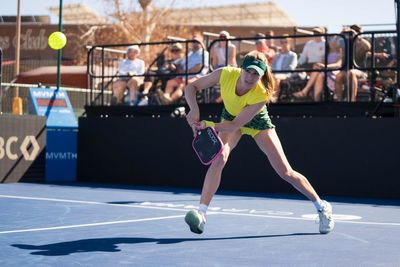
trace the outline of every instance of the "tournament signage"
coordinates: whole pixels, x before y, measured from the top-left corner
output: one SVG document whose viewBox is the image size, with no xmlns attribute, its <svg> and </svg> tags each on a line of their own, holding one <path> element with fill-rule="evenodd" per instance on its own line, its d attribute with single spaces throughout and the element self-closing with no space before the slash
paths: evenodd
<svg viewBox="0 0 400 267">
<path fill-rule="evenodd" d="M 0 183 L 24 181 L 43 181 L 44 165 L 43 153 L 46 146 L 45 121 L 44 117 L 32 116 L 22 116 L 2 115 L 0 118 Z"/>
<path fill-rule="evenodd" d="M 20 138 L 17 136 L 11 136 L 5 139 L 4 137 L 0 136 L 0 160 L 4 158 L 11 160 L 17 160 L 21 153 L 26 161 L 33 161 L 37 157 L 40 147 L 37 141 L 35 136 L 31 135 L 26 135 L 21 144 L 19 145 Z M 31 151 L 28 150 L 32 147 Z"/>
<path fill-rule="evenodd" d="M 51 127 L 58 127 L 75 128 L 78 126 L 77 122 L 72 106 L 70 102 L 66 91 L 61 89 L 57 90 L 56 89 L 42 88 L 31 88 L 30 91 L 31 104 L 30 107 L 30 113 L 36 114 L 40 116 L 47 116 L 46 126 Z"/>
<path fill-rule="evenodd" d="M 71 104 L 66 91 L 62 89 L 38 88 L 30 88 L 30 113 L 46 117 L 46 134 L 47 138 L 46 157 L 46 181 L 52 182 L 67 181 L 74 181 L 76 177 L 77 145 L 77 130 L 78 124 Z"/>
</svg>

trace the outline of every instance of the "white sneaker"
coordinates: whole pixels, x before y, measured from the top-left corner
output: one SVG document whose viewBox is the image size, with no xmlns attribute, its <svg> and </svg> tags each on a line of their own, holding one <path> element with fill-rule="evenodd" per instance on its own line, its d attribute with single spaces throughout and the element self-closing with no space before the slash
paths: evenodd
<svg viewBox="0 0 400 267">
<path fill-rule="evenodd" d="M 200 234 L 202 234 L 204 230 L 204 226 L 206 221 L 205 218 L 204 214 L 200 213 L 196 210 L 192 210 L 188 212 L 185 217 L 185 222 L 189 225 L 190 229 L 193 233 Z"/>
<path fill-rule="evenodd" d="M 331 204 L 324 200 L 322 202 L 324 203 L 323 208 L 321 211 L 318 211 L 319 219 L 319 232 L 322 234 L 326 234 L 332 231 L 334 227 L 334 221 L 332 215 L 332 208 Z"/>
</svg>

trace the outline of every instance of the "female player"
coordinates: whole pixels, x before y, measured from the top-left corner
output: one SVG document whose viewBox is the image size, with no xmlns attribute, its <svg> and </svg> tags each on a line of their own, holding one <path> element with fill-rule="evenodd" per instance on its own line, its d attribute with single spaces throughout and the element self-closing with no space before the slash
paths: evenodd
<svg viewBox="0 0 400 267">
<path fill-rule="evenodd" d="M 246 55 L 242 64 L 241 68 L 225 67 L 218 69 L 186 86 L 185 97 L 190 109 L 186 118 L 195 136 L 198 130 L 207 127 L 213 127 L 218 131 L 224 146 L 223 153 L 210 166 L 206 174 L 201 195 L 199 209 L 189 211 L 184 218 L 193 233 L 201 234 L 204 230 L 206 212 L 209 205 L 220 184 L 221 174 L 231 152 L 238 143 L 243 133 L 252 136 L 259 147 L 267 156 L 272 166 L 279 176 L 288 182 L 309 199 L 313 202 L 318 212 L 320 220 L 319 225 L 319 231 L 324 234 L 329 233 L 334 227 L 334 222 L 332 218 L 332 207 L 327 201 L 321 200 L 306 177 L 292 169 L 285 155 L 279 139 L 268 114 L 266 106 L 274 88 L 272 74 L 267 64 L 267 60 L 264 54 L 256 51 Z M 221 93 L 224 105 L 220 124 L 209 121 L 200 121 L 200 114 L 199 107 L 196 101 L 196 92 L 220 83 Z"/>
</svg>

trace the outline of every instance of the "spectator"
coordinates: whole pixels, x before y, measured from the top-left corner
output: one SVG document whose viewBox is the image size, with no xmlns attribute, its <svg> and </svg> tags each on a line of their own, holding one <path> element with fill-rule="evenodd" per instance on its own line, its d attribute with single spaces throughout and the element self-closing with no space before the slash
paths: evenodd
<svg viewBox="0 0 400 267">
<path fill-rule="evenodd" d="M 277 54 L 276 54 L 271 64 L 272 71 L 277 71 L 294 70 L 297 65 L 297 54 L 290 50 L 291 48 L 290 41 L 289 37 L 284 39 L 280 39 L 281 51 Z M 279 98 L 280 94 L 280 87 L 281 81 L 286 80 L 292 73 L 274 73 L 273 76 L 275 80 L 275 91 L 273 96 L 271 99 L 272 102 L 276 102 Z M 286 36 L 288 35 L 283 35 Z"/>
<path fill-rule="evenodd" d="M 139 86 L 143 83 L 143 77 L 133 76 L 134 75 L 143 75 L 145 71 L 145 62 L 137 57 L 140 55 L 140 49 L 138 45 L 133 45 L 128 47 L 126 52 L 127 56 L 127 59 L 123 60 L 119 67 L 118 72 L 118 76 L 127 76 L 119 78 L 113 85 L 113 94 L 115 98 L 116 104 L 122 104 L 123 99 L 125 90 L 129 88 L 129 103 L 134 106 L 136 98 L 138 91 Z"/>
<path fill-rule="evenodd" d="M 359 35 L 354 39 L 355 44 L 354 53 L 354 60 L 357 66 L 363 67 L 367 67 L 368 58 L 372 57 L 371 46 L 368 41 L 359 34 L 362 34 L 362 30 L 361 25 L 355 24 L 350 26 L 350 29 L 354 31 L 354 35 Z M 379 44 L 379 39 L 380 38 L 376 39 L 374 55 L 375 62 L 375 66 L 378 66 L 380 62 L 385 62 L 390 61 L 390 55 L 389 51 L 378 51 L 380 43 Z M 382 64 L 385 65 L 387 64 Z"/>
<path fill-rule="evenodd" d="M 270 38 L 267 43 L 267 45 L 268 45 L 270 49 L 274 50 L 275 53 L 278 53 L 279 51 L 279 47 L 275 45 L 275 40 L 271 38 Z M 269 30 L 266 34 L 265 33 L 266 37 L 274 37 L 274 32 L 273 30 Z"/>
<path fill-rule="evenodd" d="M 230 36 L 228 32 L 226 31 L 221 31 L 219 34 L 219 38 L 217 39 L 222 39 L 223 41 L 219 41 L 214 44 L 211 50 L 211 66 L 215 69 L 222 67 L 227 65 L 236 67 L 237 66 L 236 57 L 236 46 L 229 41 L 224 41 L 225 40 L 229 40 Z M 226 59 L 226 55 L 228 55 L 228 59 Z"/>
<path fill-rule="evenodd" d="M 345 28 L 344 33 L 347 33 L 354 42 L 352 45 L 352 49 L 349 51 L 353 50 L 353 59 L 355 64 L 360 67 L 366 67 L 367 57 L 370 52 L 371 48 L 371 45 L 369 41 L 368 41 L 360 35 L 358 35 L 362 33 L 362 28 L 358 25 L 354 24 L 356 25 L 351 25 L 349 29 Z M 357 38 L 353 39 L 357 34 Z"/>
<path fill-rule="evenodd" d="M 313 90 L 313 97 L 312 97 L 314 101 L 320 101 L 322 95 L 324 83 L 324 72 L 312 72 L 308 81 L 305 87 L 300 91 L 293 94 L 294 98 L 306 98 L 311 90 Z M 338 41 L 337 36 L 329 38 L 328 42 L 328 46 L 327 68 L 329 69 L 340 68 L 342 65 L 342 59 L 343 55 L 342 50 Z M 333 91 L 335 90 L 335 80 L 336 74 L 340 71 L 328 71 L 327 74 L 327 85 L 330 90 Z M 322 63 L 315 63 L 313 68 L 322 69 L 326 66 Z"/>
<path fill-rule="evenodd" d="M 164 53 L 161 58 L 161 61 L 158 65 L 156 74 L 176 74 L 181 67 L 182 63 L 184 59 L 183 50 L 182 44 L 178 43 L 173 43 L 169 48 L 169 56 L 166 61 Z M 148 105 L 148 94 L 151 89 L 157 87 L 159 83 L 161 83 L 160 87 L 164 90 L 166 86 L 168 80 L 174 76 L 163 76 L 161 75 L 157 77 L 146 77 L 141 99 L 138 105 Z"/>
<path fill-rule="evenodd" d="M 349 44 L 348 47 L 349 51 L 348 55 L 349 55 L 348 61 L 349 59 L 348 69 L 340 72 L 336 75 L 335 88 L 336 95 L 338 101 L 342 101 L 346 98 L 342 95 L 347 86 L 350 97 L 350 101 L 355 103 L 357 95 L 358 79 L 367 79 L 367 73 L 358 69 L 354 69 L 353 62 L 359 67 L 366 67 L 366 61 L 368 53 L 371 49 L 371 45 L 369 41 L 368 41 L 360 35 L 354 40 L 354 38 L 357 34 L 362 32 L 360 26 L 356 25 L 352 25 L 353 28 L 344 28 L 341 33 L 345 35 Z M 344 48 L 344 39 L 341 43 L 342 48 Z M 357 29 L 357 32 L 353 29 Z"/>
<path fill-rule="evenodd" d="M 196 34 L 192 38 L 193 42 L 191 44 L 191 50 L 188 55 L 187 68 L 186 72 L 186 60 L 184 59 L 178 72 L 182 74 L 187 73 L 194 73 L 199 72 L 201 73 L 188 75 L 187 83 L 190 83 L 207 74 L 208 70 L 209 54 L 204 48 L 202 35 Z M 164 92 L 157 90 L 160 99 L 163 104 L 170 104 L 175 102 L 181 98 L 183 94 L 184 87 L 186 82 L 186 76 L 180 76 L 169 80 L 168 81 Z"/>
<path fill-rule="evenodd" d="M 270 49 L 265 38 L 266 38 L 266 35 L 262 33 L 257 33 L 255 37 L 256 37 L 256 49 L 257 51 L 262 53 L 265 54 L 268 60 L 268 64 L 272 64 L 271 63 L 275 55 L 275 51 L 272 49 Z"/>
<path fill-rule="evenodd" d="M 320 35 L 324 33 L 324 29 L 323 29 L 319 27 L 314 27 L 313 30 L 314 38 L 306 43 L 299 58 L 298 63 L 302 68 L 312 68 L 315 63 L 319 63 L 323 62 L 325 53 L 325 42 L 324 37 Z"/>
</svg>

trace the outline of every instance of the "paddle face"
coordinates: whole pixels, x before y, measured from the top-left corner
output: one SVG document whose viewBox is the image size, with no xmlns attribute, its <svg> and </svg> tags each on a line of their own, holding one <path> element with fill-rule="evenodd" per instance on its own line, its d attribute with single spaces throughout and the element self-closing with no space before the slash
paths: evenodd
<svg viewBox="0 0 400 267">
<path fill-rule="evenodd" d="M 202 164 L 207 165 L 211 164 L 222 152 L 223 148 L 223 144 L 216 131 L 210 127 L 198 131 L 197 136 L 193 139 L 192 146 L 195 152 L 200 160 Z"/>
</svg>

